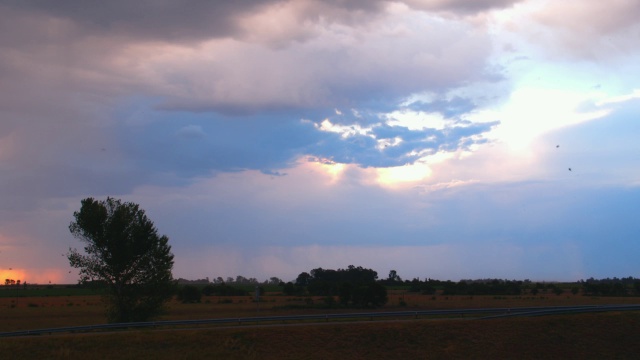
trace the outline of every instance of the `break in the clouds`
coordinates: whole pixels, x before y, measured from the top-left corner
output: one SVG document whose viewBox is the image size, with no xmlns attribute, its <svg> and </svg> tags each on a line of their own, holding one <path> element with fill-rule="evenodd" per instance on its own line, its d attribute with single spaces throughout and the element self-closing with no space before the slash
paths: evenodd
<svg viewBox="0 0 640 360">
<path fill-rule="evenodd" d="M 549 279 L 634 275 L 639 269 L 629 255 L 637 251 L 634 200 L 638 195 L 638 99 L 640 8 L 636 1 L 456 0 L 354 1 L 291 0 L 215 2 L 187 1 L 5 1 L 0 2 L 0 273 L 10 268 L 33 281 L 75 281 L 60 253 L 75 244 L 66 227 L 82 198 L 112 196 L 140 203 L 171 241 L 176 255 L 176 276 L 189 277 L 248 275 L 254 277 L 278 276 L 288 279 L 312 267 L 370 266 L 382 274 L 394 267 L 404 277 L 513 277 Z"/>
</svg>

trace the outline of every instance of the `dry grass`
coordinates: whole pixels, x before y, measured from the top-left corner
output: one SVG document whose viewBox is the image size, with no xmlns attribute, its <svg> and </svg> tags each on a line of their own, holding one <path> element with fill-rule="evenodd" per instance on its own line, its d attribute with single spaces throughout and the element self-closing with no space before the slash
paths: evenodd
<svg viewBox="0 0 640 360">
<path fill-rule="evenodd" d="M 105 323 L 104 309 L 99 296 L 61 296 L 52 297 L 0 298 L 0 331 L 12 331 Z M 500 307 L 547 306 L 638 303 L 640 299 L 631 297 L 609 298 L 605 297 L 595 298 L 576 295 L 560 295 L 546 294 L 535 296 L 513 296 L 505 297 L 483 296 L 436 296 L 411 294 L 397 291 L 390 294 L 387 306 L 378 310 L 383 311 L 398 311 L 411 310 Z M 323 313 L 362 311 L 358 309 L 332 309 L 320 308 L 306 309 L 301 307 L 305 304 L 305 299 L 300 297 L 287 297 L 272 295 L 263 297 L 263 301 L 258 305 L 248 296 L 226 297 L 203 297 L 203 302 L 196 304 L 183 304 L 175 301 L 168 304 L 167 312 L 160 320 L 204 319 L 215 318 L 289 315 L 294 314 Z M 313 298 L 314 304 L 322 304 L 322 298 Z M 407 306 L 399 306 L 402 299 Z"/>
<path fill-rule="evenodd" d="M 303 325 L 283 327 L 239 327 L 227 329 L 153 331 L 139 331 L 122 333 L 48 336 L 33 338 L 4 339 L 0 343 L 0 357 L 4 359 L 61 359 L 74 358 L 111 359 L 115 358 L 130 359 L 150 358 L 159 359 L 192 359 L 200 358 L 223 359 L 425 359 L 433 358 L 464 359 L 549 359 L 573 359 L 636 358 L 640 351 L 640 344 L 637 340 L 637 330 L 640 325 L 640 313 L 615 313 L 492 320 L 412 320 L 392 322 L 376 322 L 348 324 Z"/>
<path fill-rule="evenodd" d="M 640 312 L 571 315 L 535 318 L 517 318 L 486 320 L 428 320 L 374 321 L 354 323 L 295 324 L 284 326 L 253 327 L 245 325 L 195 330 L 149 330 L 102 334 L 78 334 L 0 339 L 0 359 L 135 358 L 180 359 L 203 358 L 226 359 L 404 359 L 427 358 L 493 359 L 500 358 L 533 359 L 546 358 L 569 359 L 636 358 L 640 352 L 640 342 L 636 340 L 640 325 Z M 79 297 L 20 298 L 16 304 L 14 299 L 0 299 L 0 331 L 5 331 L 103 323 L 104 317 L 99 297 Z M 638 303 L 638 298 L 595 298 L 567 295 L 542 295 L 535 297 L 437 297 L 396 293 L 390 296 L 390 303 L 385 311 L 396 310 L 567 305 L 627 303 Z M 171 303 L 164 320 L 256 316 L 256 305 L 247 297 L 234 297 L 231 303 L 221 303 L 222 298 L 212 297 L 199 304 Z M 273 296 L 260 304 L 259 315 L 282 315 L 296 313 L 325 313 L 327 309 L 287 310 L 281 306 L 304 303 L 302 299 Z M 406 307 L 398 307 L 401 297 L 408 303 Z"/>
</svg>

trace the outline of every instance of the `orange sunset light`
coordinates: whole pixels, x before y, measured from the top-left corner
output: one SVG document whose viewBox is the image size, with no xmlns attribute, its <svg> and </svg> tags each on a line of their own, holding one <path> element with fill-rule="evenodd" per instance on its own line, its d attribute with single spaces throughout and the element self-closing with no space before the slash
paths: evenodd
<svg viewBox="0 0 640 360">
<path fill-rule="evenodd" d="M 15 281 L 20 280 L 21 284 L 22 283 L 27 279 L 26 273 L 27 274 L 23 269 L 0 269 L 0 285 L 4 285 L 6 279 L 10 279 Z"/>
<path fill-rule="evenodd" d="M 59 284 L 63 282 L 63 271 L 58 269 L 42 269 L 30 270 L 13 268 L 9 269 L 5 268 L 6 269 L 0 269 L 0 285 L 4 285 L 7 278 L 15 281 L 20 280 L 22 285 L 25 281 L 29 284 L 47 284 L 50 282 L 53 284 Z"/>
</svg>

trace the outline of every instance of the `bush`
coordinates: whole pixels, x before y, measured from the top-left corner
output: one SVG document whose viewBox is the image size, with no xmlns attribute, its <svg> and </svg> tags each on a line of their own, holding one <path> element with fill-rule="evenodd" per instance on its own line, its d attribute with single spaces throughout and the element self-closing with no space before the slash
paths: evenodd
<svg viewBox="0 0 640 360">
<path fill-rule="evenodd" d="M 334 297 L 332 296 L 325 296 L 323 300 L 325 305 L 330 308 L 333 308 L 336 304 L 337 303 Z"/>
<path fill-rule="evenodd" d="M 184 303 L 200 303 L 202 294 L 198 287 L 191 285 L 185 285 L 178 291 L 178 299 Z"/>
<path fill-rule="evenodd" d="M 244 296 L 248 294 L 248 292 L 244 290 L 237 288 L 224 284 L 217 285 L 208 285 L 203 288 L 202 293 L 206 296 L 210 296 L 214 295 L 219 296 Z"/>
</svg>

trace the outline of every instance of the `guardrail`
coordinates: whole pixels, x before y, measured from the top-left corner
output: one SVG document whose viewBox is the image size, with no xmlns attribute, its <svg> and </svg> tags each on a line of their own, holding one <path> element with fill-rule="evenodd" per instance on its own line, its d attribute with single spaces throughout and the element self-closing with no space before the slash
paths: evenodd
<svg viewBox="0 0 640 360">
<path fill-rule="evenodd" d="M 535 309 L 528 311 L 517 312 L 494 315 L 480 318 L 481 319 L 490 319 L 507 317 L 528 316 L 542 316 L 560 314 L 570 314 L 575 313 L 596 312 L 619 311 L 640 311 L 640 305 L 608 305 L 586 306 L 577 306 L 561 308 L 547 308 Z"/>
<path fill-rule="evenodd" d="M 0 337 L 12 337 L 41 335 L 61 333 L 72 333 L 139 328 L 202 325 L 236 324 L 240 325 L 248 323 L 267 323 L 291 321 L 327 321 L 337 319 L 368 319 L 388 317 L 411 317 L 418 318 L 422 316 L 473 315 L 496 314 L 475 319 L 488 319 L 517 316 L 536 316 L 591 312 L 618 311 L 640 311 L 640 305 L 588 305 L 583 306 L 533 307 L 509 308 L 452 309 L 442 310 L 431 310 L 388 312 L 346 313 L 276 316 L 233 318 L 158 321 L 146 322 L 119 323 L 53 328 L 7 332 L 0 332 Z"/>
</svg>

